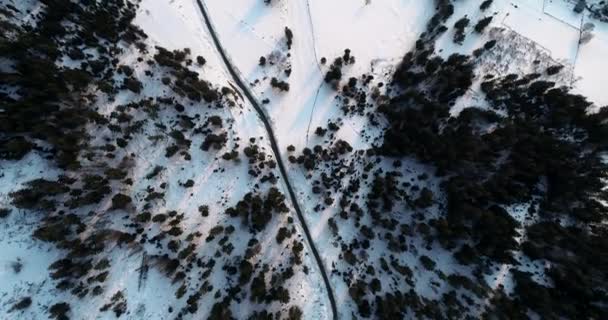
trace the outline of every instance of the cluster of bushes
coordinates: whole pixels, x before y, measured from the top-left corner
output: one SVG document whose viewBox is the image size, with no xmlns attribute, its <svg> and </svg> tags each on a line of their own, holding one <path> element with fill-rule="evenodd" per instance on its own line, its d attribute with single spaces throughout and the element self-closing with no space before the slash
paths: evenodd
<svg viewBox="0 0 608 320">
<path fill-rule="evenodd" d="M 111 188 L 109 184 L 109 179 L 100 175 L 85 175 L 82 179 L 82 188 L 73 188 L 70 192 L 71 198 L 65 202 L 65 205 L 72 209 L 99 203 L 103 199 L 111 193 Z"/>
<path fill-rule="evenodd" d="M 474 25 L 474 29 L 476 32 L 481 34 L 492 21 L 494 17 L 490 16 L 479 20 L 475 26 Z"/>
<path fill-rule="evenodd" d="M 286 43 L 288 48 L 288 50 L 290 50 L 293 43 L 293 38 L 294 36 L 292 30 L 287 27 L 285 27 L 284 31 L 286 39 Z"/>
<path fill-rule="evenodd" d="M 580 12 L 584 11 L 585 8 L 591 12 L 593 17 L 600 20 L 604 22 L 608 22 L 608 4 L 603 1 L 589 5 L 586 0 L 579 0 L 577 4 L 574 9 L 575 11 Z"/>
<path fill-rule="evenodd" d="M 9 216 L 11 212 L 11 210 L 7 208 L 1 208 L 0 206 L 0 219 L 3 218 L 5 218 Z"/>
<path fill-rule="evenodd" d="M 120 318 L 122 314 L 126 313 L 127 307 L 127 303 L 126 299 L 123 294 L 122 291 L 118 291 L 111 297 L 110 302 L 104 305 L 100 308 L 100 311 L 104 312 L 111 309 L 114 313 L 116 317 L 116 318 Z"/>
<path fill-rule="evenodd" d="M 189 139 L 187 139 L 183 132 L 178 130 L 173 130 L 167 135 L 172 138 L 174 143 L 168 146 L 166 149 L 165 157 L 169 158 L 173 156 L 180 151 L 181 156 L 182 154 L 186 160 L 190 160 L 192 158 L 188 152 L 190 148 L 192 141 Z"/>
<path fill-rule="evenodd" d="M 290 87 L 289 83 L 285 82 L 286 81 L 279 80 L 275 77 L 273 77 L 270 82 L 272 87 L 276 88 L 282 91 L 289 91 Z"/>
<path fill-rule="evenodd" d="M 494 0 L 484 0 L 481 4 L 480 6 L 480 10 L 484 11 L 486 10 L 492 5 L 493 1 Z"/>
<path fill-rule="evenodd" d="M 343 56 L 336 58 L 330 67 L 326 74 L 324 79 L 326 83 L 334 84 L 336 88 L 338 83 L 342 78 L 342 66 L 356 63 L 355 62 L 355 57 L 351 55 L 350 49 L 345 49 Z"/>
<path fill-rule="evenodd" d="M 466 36 L 465 34 L 465 30 L 469 25 L 470 21 L 466 16 L 458 20 L 454 25 L 454 27 L 455 31 L 453 41 L 458 44 L 462 44 Z"/>
<path fill-rule="evenodd" d="M 10 160 L 18 160 L 22 158 L 32 150 L 36 145 L 28 140 L 22 136 L 14 136 L 12 137 L 8 137 L 0 141 L 0 158 Z"/>
<path fill-rule="evenodd" d="M 454 11 L 454 6 L 451 0 L 436 0 L 436 11 L 427 24 L 426 31 L 421 35 L 420 40 L 415 44 L 419 50 L 421 45 L 426 45 L 423 39 L 427 39 L 429 43 L 434 39 L 447 30 L 447 28 L 441 23 L 444 23 L 453 15 Z"/>
<path fill-rule="evenodd" d="M 11 194 L 13 205 L 18 208 L 30 210 L 51 211 L 55 210 L 57 203 L 55 197 L 59 195 L 64 194 L 70 191 L 69 185 L 69 181 L 63 180 L 58 180 L 54 181 L 42 179 L 37 179 L 26 183 L 26 188 L 24 188 Z"/>
<path fill-rule="evenodd" d="M 219 150 L 223 148 L 226 144 L 228 141 L 228 136 L 226 132 L 221 132 L 217 134 L 211 133 L 205 136 L 205 138 L 202 144 L 201 145 L 201 150 L 205 151 L 209 151 L 212 147 L 215 150 Z"/>
<path fill-rule="evenodd" d="M 288 290 L 283 285 L 285 279 L 279 274 L 272 274 L 269 288 L 266 284 L 266 274 L 270 271 L 266 264 L 263 269 L 252 279 L 250 286 L 250 294 L 249 298 L 251 302 L 264 303 L 268 304 L 274 301 L 284 304 L 289 303 L 291 297 Z"/>
<path fill-rule="evenodd" d="M 402 92 L 391 99 L 391 104 L 405 104 L 410 101 L 417 104 L 421 104 L 426 109 L 426 113 L 436 114 L 445 118 L 449 107 L 446 103 L 462 95 L 470 88 L 474 74 L 474 66 L 472 60 L 467 56 L 456 54 L 451 55 L 447 60 L 432 55 L 432 48 L 415 54 L 411 52 L 405 55 L 393 76 L 393 84 L 399 86 Z M 407 117 L 410 108 L 405 108 L 399 115 Z M 385 113 L 387 105 L 382 105 L 380 111 Z M 433 97 L 432 101 L 429 97 Z M 416 123 L 419 121 L 411 121 Z"/>
<path fill-rule="evenodd" d="M 192 60 L 189 59 L 190 53 L 189 49 L 169 51 L 161 47 L 156 46 L 157 52 L 154 56 L 154 60 L 161 66 L 167 67 L 171 69 L 170 73 L 176 78 L 172 84 L 169 78 L 163 81 L 165 84 L 170 85 L 174 92 L 181 96 L 185 96 L 191 100 L 197 102 L 203 100 L 208 103 L 214 102 L 219 98 L 219 94 L 216 89 L 212 88 L 211 84 L 205 80 L 199 79 L 199 73 L 192 71 L 187 67 L 192 64 Z M 199 56 L 196 61 L 201 65 L 205 63 L 205 59 Z"/>
<path fill-rule="evenodd" d="M 296 163 L 303 166 L 305 169 L 310 171 L 315 169 L 319 163 L 336 161 L 340 161 L 344 156 L 353 151 L 352 146 L 347 142 L 343 140 L 338 140 L 333 145 L 328 148 L 324 148 L 320 145 L 316 145 L 313 149 L 308 148 L 304 148 L 300 156 L 289 155 L 288 160 L 292 163 Z M 324 130 L 319 127 L 316 132 L 319 132 L 319 129 Z"/>
<path fill-rule="evenodd" d="M 401 174 L 399 172 L 391 171 L 393 172 L 388 172 L 384 175 L 377 174 L 375 175 L 371 184 L 369 194 L 368 192 L 366 205 L 370 211 L 371 216 L 377 218 L 379 214 L 376 209 L 379 207 L 379 201 L 382 205 L 381 209 L 384 211 L 389 211 L 393 209 L 396 201 L 404 199 L 406 195 L 404 190 L 400 188 L 398 179 Z"/>
<path fill-rule="evenodd" d="M 14 311 L 23 310 L 27 308 L 32 304 L 32 300 L 31 297 L 26 297 L 22 298 L 10 308 L 8 312 L 10 313 Z"/>
<path fill-rule="evenodd" d="M 68 320 L 71 318 L 67 315 L 71 310 L 71 308 L 69 304 L 65 302 L 60 302 L 62 303 L 57 303 L 51 306 L 48 310 L 49 314 L 49 318 L 59 320 Z"/>
<path fill-rule="evenodd" d="M 254 230 L 259 232 L 264 230 L 266 226 L 272 219 L 274 213 L 287 213 L 289 210 L 285 202 L 285 197 L 278 189 L 271 187 L 266 195 L 249 193 L 233 207 L 227 209 L 225 213 L 233 217 L 240 217 L 243 224 L 250 227 Z"/>
<path fill-rule="evenodd" d="M 263 174 L 264 174 L 259 181 L 263 183 L 268 182 L 274 184 L 278 181 L 273 171 L 277 165 L 275 161 L 255 144 L 255 138 L 250 138 L 250 143 L 243 151 L 248 160 L 249 168 L 249 174 L 254 177 L 258 177 Z"/>
</svg>

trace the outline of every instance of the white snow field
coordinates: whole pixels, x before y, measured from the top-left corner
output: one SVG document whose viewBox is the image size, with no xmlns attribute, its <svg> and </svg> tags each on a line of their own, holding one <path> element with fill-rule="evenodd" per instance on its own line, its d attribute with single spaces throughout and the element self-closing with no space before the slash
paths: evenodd
<svg viewBox="0 0 608 320">
<path fill-rule="evenodd" d="M 289 158 L 288 145 L 298 150 L 344 140 L 356 150 L 345 159 L 338 186 L 346 189 L 354 178 L 363 180 L 361 195 L 371 188 L 371 179 L 362 178 L 362 154 L 381 133 L 365 116 L 343 117 L 336 91 L 323 80 L 334 59 L 350 49 L 356 63 L 344 67 L 342 85 L 351 77 L 373 74 L 372 84 L 387 83 L 403 55 L 414 47 L 435 9 L 432 0 L 273 0 L 269 6 L 261 0 L 204 0 L 221 41 L 232 61 L 263 106 L 272 123 L 283 159 Z M 171 139 L 154 122 L 158 120 L 168 127 L 176 126 L 180 119 L 166 110 L 145 125 L 143 130 L 111 164 L 118 165 L 123 156 L 130 158 L 133 184 L 127 192 L 140 202 L 149 194 L 150 181 L 145 178 L 157 165 L 165 168 L 151 187 L 166 194 L 153 210 L 158 213 L 174 210 L 184 214 L 184 234 L 199 232 L 205 235 L 226 221 L 225 208 L 233 206 L 249 192 L 267 192 L 267 185 L 259 186 L 250 176 L 247 160 L 232 162 L 221 160 L 222 152 L 245 147 L 253 137 L 272 161 L 268 136 L 255 110 L 236 88 L 212 41 L 195 0 L 141 0 L 135 22 L 147 35 L 150 49 L 157 45 L 172 50 L 190 48 L 193 58 L 201 54 L 207 61 L 204 67 L 197 67 L 202 77 L 214 85 L 234 89 L 234 107 L 214 108 L 181 101 L 187 107 L 184 114 L 196 120 L 215 114 L 231 120 L 227 123 L 228 143 L 220 152 L 201 152 L 202 137 L 192 135 L 192 161 L 186 161 L 179 156 L 169 159 L 163 155 Z M 437 39 L 435 50 L 442 58 L 458 52 L 470 54 L 489 40 L 498 40 L 496 50 L 482 60 L 472 89 L 459 100 L 451 111 L 455 114 L 470 106 L 485 107 L 486 101 L 479 88 L 482 75 L 541 72 L 551 65 L 564 65 L 564 71 L 551 79 L 586 96 L 598 106 L 608 105 L 608 24 L 593 19 L 586 13 L 574 14 L 572 2 L 557 0 L 497 0 L 483 13 L 479 13 L 479 0 L 455 1 L 456 11 L 445 24 L 450 29 Z M 116 247 L 109 250 L 112 262 L 104 294 L 80 303 L 71 295 L 58 290 L 48 276 L 48 266 L 61 256 L 57 249 L 30 238 L 40 217 L 13 210 L 9 218 L 0 221 L 0 319 L 45 319 L 48 305 L 58 300 L 71 301 L 73 319 L 114 319 L 114 313 L 99 311 L 116 292 L 122 291 L 129 306 L 125 319 L 173 319 L 177 311 L 187 306 L 185 300 L 176 298 L 175 292 L 181 286 L 151 266 L 143 285 L 140 278 L 142 259 L 157 252 L 153 245 L 146 244 L 139 248 Z M 323 168 L 310 172 L 297 165 L 288 165 L 288 173 L 331 282 L 337 302 L 339 319 L 355 319 L 357 307 L 350 297 L 348 283 L 365 278 L 365 269 L 383 259 L 395 265 L 413 266 L 414 290 L 423 298 L 438 299 L 449 289 L 441 277 L 452 274 L 471 274 L 472 270 L 457 264 L 450 252 L 436 245 L 430 246 L 420 237 L 405 243 L 409 251 L 395 257 L 378 233 L 365 254 L 354 252 L 358 264 L 347 264 L 338 240 L 348 243 L 356 239 L 358 228 L 370 221 L 337 221 L 337 231 L 330 226 L 340 211 L 338 195 L 330 205 L 312 191 L 313 182 L 323 174 L 331 175 L 332 168 Z M 291 225 L 296 229 L 295 238 L 304 243 L 303 263 L 294 268 L 295 275 L 285 284 L 291 295 L 291 304 L 301 307 L 304 319 L 331 319 L 332 315 L 323 281 L 288 198 L 289 213 L 274 219 L 258 237 L 262 250 L 258 259 L 278 269 L 290 264 L 291 247 L 288 243 L 277 244 L 275 237 L 280 227 Z M 21 189 L 24 183 L 36 178 L 56 178 L 59 172 L 45 159 L 33 152 L 20 162 L 0 161 L 0 206 L 10 207 L 10 193 Z M 206 319 L 214 302 L 213 293 L 233 284 L 221 270 L 207 279 L 215 289 L 200 299 L 198 312 L 183 317 L 187 319 Z M 407 179 L 438 193 L 439 185 L 434 178 L 419 178 L 429 168 L 412 160 L 401 169 Z M 496 276 L 486 278 L 487 285 L 493 288 L 503 286 L 508 293 L 513 289 L 511 264 L 491 265 Z M 112 101 L 98 100 L 100 114 L 109 115 L 120 105 L 136 100 L 132 93 L 123 92 Z M 453 43 L 453 24 L 465 15 L 472 21 L 462 45 Z M 115 216 L 93 216 L 89 222 L 104 228 L 121 230 L 123 214 Z M 170 95 L 157 78 L 145 80 L 142 97 Z M 378 272 L 378 276 L 386 286 L 379 293 L 407 286 L 400 276 Z M 233 316 L 239 319 L 263 308 L 245 301 L 232 307 Z M 222 248 L 218 243 L 206 243 L 204 237 L 196 239 L 198 253 L 210 257 Z M 250 239 L 249 233 L 237 233 L 231 237 L 235 252 L 244 252 Z M 20 313 L 8 311 L 22 296 L 36 296 L 32 307 Z M 126 52 L 121 63 L 132 66 L 143 79 L 145 65 L 136 61 L 136 55 Z M 520 262 L 542 283 L 544 265 L 525 260 Z M 525 226 L 527 203 L 506 209 Z M 200 268 L 193 268 L 186 280 L 194 289 L 203 285 Z M 477 34 L 472 27 L 478 20 L 493 15 L 492 22 L 483 34 Z M 94 144 L 103 145 L 109 129 L 91 128 Z M 426 270 L 418 260 L 421 255 L 431 256 L 437 264 L 436 271 Z M 330 121 L 341 128 L 322 137 L 315 134 L 316 127 L 327 128 Z M 289 83 L 289 91 L 285 92 L 271 86 L 272 77 Z M 427 211 L 429 216 L 437 215 L 446 199 L 438 199 Z M 292 48 L 287 50 L 285 27 L 294 34 Z M 229 256 L 219 259 L 217 270 L 223 263 L 236 264 L 238 260 Z M 211 214 L 202 219 L 198 207 L 208 204 Z M 391 163 L 382 162 L 378 166 L 387 172 L 395 169 Z M 274 302 L 268 311 L 275 312 L 286 307 Z M 191 179 L 195 185 L 187 190 L 179 186 Z M 277 188 L 287 196 L 285 184 L 280 179 Z M 110 204 L 106 203 L 96 210 L 109 211 Z M 260 56 L 267 59 L 266 66 L 260 66 Z M 398 225 L 408 225 L 412 222 L 404 218 Z M 145 136 L 161 136 L 157 142 Z M 354 201 L 364 206 L 365 198 Z M 488 301 L 474 301 L 478 306 Z"/>
</svg>

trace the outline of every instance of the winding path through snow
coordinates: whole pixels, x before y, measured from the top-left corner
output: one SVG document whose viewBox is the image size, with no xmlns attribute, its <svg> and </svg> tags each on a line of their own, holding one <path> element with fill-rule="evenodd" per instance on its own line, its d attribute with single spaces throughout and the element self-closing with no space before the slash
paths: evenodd
<svg viewBox="0 0 608 320">
<path fill-rule="evenodd" d="M 229 72 L 238 87 L 241 89 L 245 96 L 250 102 L 260 117 L 264 125 L 269 137 L 272 150 L 276 158 L 280 173 L 283 178 L 296 213 L 306 237 L 306 239 L 315 259 L 324 282 L 332 311 L 333 319 L 338 319 L 338 313 L 333 291 L 325 267 L 312 238 L 293 189 L 288 176 L 271 124 L 261 106 L 243 81 L 228 57 L 211 22 L 207 9 L 201 0 L 197 0 L 197 4 L 204 18 L 207 27 L 213 39 L 213 41 Z"/>
</svg>

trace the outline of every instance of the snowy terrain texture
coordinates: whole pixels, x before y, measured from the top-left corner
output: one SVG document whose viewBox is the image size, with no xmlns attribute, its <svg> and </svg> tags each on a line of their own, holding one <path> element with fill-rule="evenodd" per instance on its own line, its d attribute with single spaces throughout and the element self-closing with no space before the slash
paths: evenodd
<svg viewBox="0 0 608 320">
<path fill-rule="evenodd" d="M 608 319 L 608 1 L 591 0 L 0 0 L 0 319 Z"/>
</svg>

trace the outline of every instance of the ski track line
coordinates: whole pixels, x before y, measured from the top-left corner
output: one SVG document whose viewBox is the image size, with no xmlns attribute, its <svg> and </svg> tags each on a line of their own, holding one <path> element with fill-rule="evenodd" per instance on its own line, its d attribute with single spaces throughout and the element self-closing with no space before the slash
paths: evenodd
<svg viewBox="0 0 608 320">
<path fill-rule="evenodd" d="M 298 218 L 306 237 L 309 246 L 315 259 L 324 282 L 330 303 L 334 320 L 338 320 L 338 315 L 337 308 L 332 288 L 325 267 L 313 241 L 307 225 L 290 182 L 271 124 L 262 108 L 236 71 L 229 59 L 212 24 L 207 9 L 201 0 L 196 0 L 198 6 L 201 12 L 214 43 L 227 69 L 237 85 L 243 92 L 245 96 L 250 102 L 260 117 L 269 136 L 271 147 L 275 156 L 279 168 Z"/>
<path fill-rule="evenodd" d="M 308 20 L 311 34 L 312 42 L 312 46 L 315 59 L 315 63 L 322 76 L 323 72 L 321 65 L 319 63 L 319 59 L 317 53 L 315 33 L 314 26 L 310 4 L 309 0 L 304 0 L 306 3 Z M 310 128 L 320 91 L 324 84 L 323 78 L 320 83 L 316 92 L 314 101 L 310 116 L 306 133 L 306 144 L 308 147 Z"/>
</svg>

